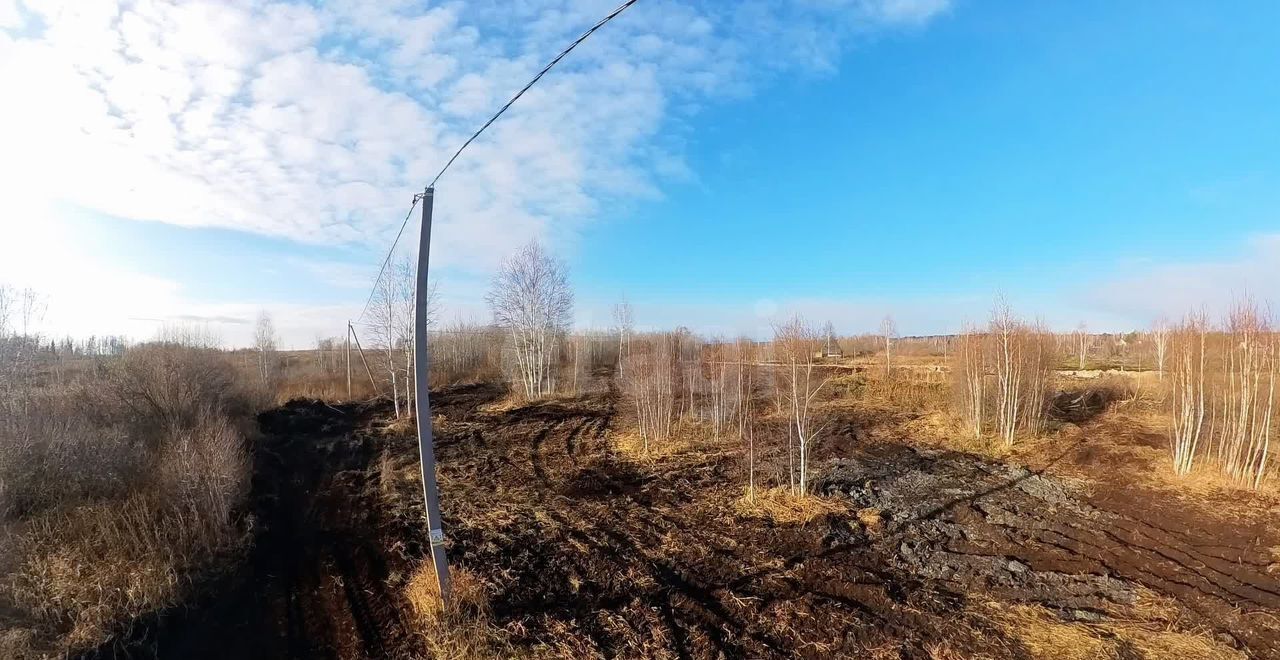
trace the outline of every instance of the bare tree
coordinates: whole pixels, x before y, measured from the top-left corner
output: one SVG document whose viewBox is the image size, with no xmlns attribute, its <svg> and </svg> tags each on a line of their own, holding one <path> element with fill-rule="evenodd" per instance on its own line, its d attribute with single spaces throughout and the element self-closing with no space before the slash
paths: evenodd
<svg viewBox="0 0 1280 660">
<path fill-rule="evenodd" d="M 734 373 L 738 367 L 731 359 L 730 346 L 720 339 L 716 338 L 711 340 L 701 353 L 702 369 L 702 378 L 708 386 L 709 402 L 708 412 L 712 425 L 714 437 L 719 438 L 724 427 L 728 424 L 737 391 L 731 387 Z"/>
<path fill-rule="evenodd" d="M 986 353 L 986 336 L 971 325 L 966 325 L 958 339 L 956 352 L 953 357 L 954 363 L 951 371 L 960 405 L 960 411 L 975 439 L 981 437 L 984 427 L 986 395 L 985 387 L 987 358 Z"/>
<path fill-rule="evenodd" d="M 533 241 L 519 250 L 502 264 L 486 297 L 496 324 L 509 331 L 515 356 L 519 384 L 524 394 L 532 398 L 548 395 L 554 391 L 556 350 L 559 337 L 569 326 L 573 303 L 573 295 L 568 283 L 568 269 L 563 263 L 546 253 L 537 241 Z"/>
<path fill-rule="evenodd" d="M 11 286 L 5 285 L 0 285 L 0 339 L 7 338 L 12 330 L 10 326 L 13 310 L 17 302 L 17 293 Z"/>
<path fill-rule="evenodd" d="M 270 381 L 273 375 L 274 358 L 277 347 L 277 338 L 272 318 L 269 313 L 264 310 L 258 314 L 255 328 L 254 343 L 259 359 L 259 370 L 261 381 L 265 385 Z"/>
<path fill-rule="evenodd" d="M 743 443 L 747 452 L 748 484 L 747 499 L 754 503 L 755 487 L 755 468 L 756 458 L 753 415 L 756 349 L 754 342 L 745 338 L 740 338 L 732 347 L 732 357 L 737 363 L 736 375 L 737 379 L 738 419 L 738 440 Z"/>
<path fill-rule="evenodd" d="M 1168 321 L 1162 317 L 1156 321 L 1150 334 L 1155 348 L 1157 368 L 1160 380 L 1163 380 L 1165 369 L 1165 360 L 1170 334 L 1170 329 Z"/>
<path fill-rule="evenodd" d="M 897 337 L 897 329 L 895 321 L 891 315 L 886 315 L 882 320 L 880 326 L 880 334 L 883 339 L 885 352 L 885 363 L 886 367 L 885 374 L 887 379 L 891 374 L 891 344 L 893 339 Z"/>
<path fill-rule="evenodd" d="M 999 299 L 993 311 L 990 326 L 990 334 L 994 342 L 994 362 L 997 384 L 996 398 L 997 402 L 996 410 L 998 435 L 1002 438 L 1006 446 L 1012 446 L 1016 430 L 1019 410 L 1018 383 L 1021 377 L 1022 356 L 1020 354 L 1021 345 L 1017 340 L 1019 325 L 1006 301 Z"/>
<path fill-rule="evenodd" d="M 20 292 L 19 301 L 19 308 L 21 319 L 21 336 L 26 337 L 32 337 L 31 327 L 35 323 L 39 323 L 43 318 L 48 305 L 46 299 L 33 288 L 27 287 Z"/>
<path fill-rule="evenodd" d="M 618 336 L 619 376 L 623 375 L 621 371 L 622 367 L 622 361 L 632 334 L 634 325 L 634 319 L 633 310 L 629 302 L 624 300 L 613 307 L 613 318 Z"/>
<path fill-rule="evenodd" d="M 1078 370 L 1084 370 L 1089 346 L 1090 338 L 1086 324 L 1082 321 L 1073 332 L 1073 337 L 1075 345 L 1075 351 L 1078 357 Z"/>
<path fill-rule="evenodd" d="M 1276 338 L 1265 315 L 1252 301 L 1246 299 L 1234 304 L 1228 316 L 1223 357 L 1224 371 L 1221 389 L 1223 421 L 1218 440 L 1220 465 L 1228 475 L 1255 488 L 1260 485 L 1266 471 L 1275 405 L 1278 349 Z"/>
<path fill-rule="evenodd" d="M 788 412 L 790 432 L 794 432 L 795 443 L 798 448 L 798 484 L 795 488 L 800 495 L 807 494 L 807 480 L 809 453 L 821 435 L 822 427 L 815 427 L 813 416 L 813 405 L 819 393 L 830 378 L 824 374 L 815 372 L 815 352 L 819 344 L 817 336 L 801 317 L 797 316 L 775 328 L 774 346 L 781 362 L 779 396 Z"/>
<path fill-rule="evenodd" d="M 831 321 L 827 321 L 824 326 L 823 332 L 825 344 L 824 349 L 824 358 L 834 354 L 834 349 L 837 344 L 834 325 Z"/>
<path fill-rule="evenodd" d="M 1002 439 L 1006 447 L 1011 447 L 1019 430 L 1035 434 L 1043 430 L 1045 418 L 1045 397 L 1053 367 L 1054 348 L 1052 335 L 1038 322 L 1032 326 L 1017 319 L 1008 303 L 1002 298 L 998 298 L 992 314 L 988 335 L 991 346 L 987 351 L 996 379 L 995 404 L 995 418 L 997 435 Z"/>
<path fill-rule="evenodd" d="M 1174 472 L 1179 475 L 1187 475 L 1193 468 L 1202 434 L 1206 409 L 1206 338 L 1208 331 L 1208 322 L 1202 313 L 1187 316 L 1180 326 L 1173 330 L 1170 339 L 1172 393 L 1172 419 L 1171 450 Z"/>
<path fill-rule="evenodd" d="M 374 346 L 379 347 L 384 368 L 391 386 L 395 418 L 402 417 L 398 360 L 399 354 L 397 343 L 404 337 L 406 307 L 403 300 L 406 284 L 402 281 L 405 274 L 402 268 L 403 261 L 396 261 L 383 271 L 382 277 L 376 282 L 368 310 L 368 325 Z M 411 274 L 407 288 L 413 287 Z M 409 325 L 410 337 L 413 326 Z"/>
</svg>

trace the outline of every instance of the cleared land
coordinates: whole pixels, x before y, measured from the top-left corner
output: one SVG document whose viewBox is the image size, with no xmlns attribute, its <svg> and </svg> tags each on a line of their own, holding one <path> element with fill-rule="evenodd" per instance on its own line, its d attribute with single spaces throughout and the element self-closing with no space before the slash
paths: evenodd
<svg viewBox="0 0 1280 660">
<path fill-rule="evenodd" d="M 1107 422 L 1081 418 L 1079 433 L 1021 466 L 915 444 L 900 435 L 904 419 L 843 410 L 817 457 L 815 477 L 822 507 L 787 511 L 785 501 L 743 506 L 743 456 L 736 444 L 707 439 L 661 459 L 638 461 L 618 449 L 625 409 L 613 392 L 511 407 L 495 385 L 439 390 L 433 400 L 451 563 L 483 587 L 489 611 L 462 624 L 476 626 L 494 654 L 582 657 L 1280 657 L 1280 581 L 1276 575 L 1280 534 L 1262 517 L 1243 519 L 1199 507 L 1179 506 L 1105 468 Z M 213 588 L 203 603 L 136 622 L 126 636 L 89 657 L 411 657 L 425 651 L 403 589 L 425 552 L 414 439 L 408 426 L 387 426 L 387 407 L 299 401 L 261 415 L 253 493 L 255 545 L 241 572 Z M 1082 471 L 1097 477 L 1090 481 L 1063 477 Z"/>
</svg>

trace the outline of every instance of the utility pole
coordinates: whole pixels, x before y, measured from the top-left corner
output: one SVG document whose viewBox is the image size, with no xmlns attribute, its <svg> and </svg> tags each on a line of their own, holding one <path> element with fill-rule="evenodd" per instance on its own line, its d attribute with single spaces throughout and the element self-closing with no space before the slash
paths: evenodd
<svg viewBox="0 0 1280 660">
<path fill-rule="evenodd" d="M 381 395 L 380 387 L 378 387 L 368 364 L 357 334 L 353 326 L 348 326 L 354 340 L 363 365 L 376 395 Z"/>
<path fill-rule="evenodd" d="M 428 338 L 427 334 L 429 254 L 434 192 L 434 187 L 427 187 L 421 195 L 422 211 L 420 240 L 415 287 L 414 380 L 416 410 L 415 414 L 420 453 L 421 471 L 430 540 L 430 549 L 442 600 L 447 606 L 449 595 L 450 583 L 439 504 L 428 386 L 429 378 Z"/>
<path fill-rule="evenodd" d="M 348 395 L 348 402 L 352 397 L 352 381 L 351 358 L 351 322 L 348 321 L 345 338 L 346 375 Z"/>
</svg>

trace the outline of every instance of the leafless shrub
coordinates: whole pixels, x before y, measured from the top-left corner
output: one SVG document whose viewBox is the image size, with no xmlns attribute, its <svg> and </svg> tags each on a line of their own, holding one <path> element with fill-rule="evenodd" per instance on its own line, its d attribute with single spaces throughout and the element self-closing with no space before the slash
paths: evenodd
<svg viewBox="0 0 1280 660">
<path fill-rule="evenodd" d="M 6 562 L 0 562 L 0 607 L 30 625 L 30 644 L 63 652 L 103 642 L 119 621 L 177 603 L 189 588 L 242 547 L 245 534 L 238 517 L 248 489 L 250 465 L 238 423 L 252 410 L 253 402 L 223 353 L 169 344 L 136 347 L 108 364 L 89 366 L 73 385 L 50 387 L 31 377 L 0 393 L 0 509 L 16 531 L 4 539 Z"/>
<path fill-rule="evenodd" d="M 1073 352 L 1078 361 L 1078 370 L 1084 370 L 1086 360 L 1092 339 L 1088 331 L 1087 325 L 1082 321 L 1072 333 L 1071 337 Z"/>
<path fill-rule="evenodd" d="M 70 391 L 19 391 L 0 399 L 0 494 L 0 519 L 36 514 L 69 502 L 107 499 L 124 494 L 131 483 L 140 476 L 145 465 L 144 452 L 119 428 L 97 428 Z"/>
<path fill-rule="evenodd" d="M 995 378 L 995 418 L 997 435 L 1007 447 L 1012 446 L 1019 430 L 1034 434 L 1043 430 L 1046 405 L 1045 397 L 1053 362 L 1052 338 L 1043 328 L 1041 324 L 1029 325 L 1015 317 L 1009 305 L 1000 299 L 993 313 L 988 335 L 993 345 L 989 351 Z"/>
<path fill-rule="evenodd" d="M 1275 459 L 1270 445 L 1278 430 L 1276 411 L 1280 398 L 1277 382 L 1280 377 L 1280 339 L 1265 311 L 1247 298 L 1231 306 L 1223 326 L 1215 330 L 1203 312 L 1191 314 L 1168 335 L 1169 373 L 1170 447 L 1174 474 L 1186 476 L 1205 461 L 1213 465 L 1234 482 L 1257 489 L 1266 481 Z"/>
<path fill-rule="evenodd" d="M 987 343 L 985 335 L 973 327 L 967 325 L 957 340 L 955 352 L 952 361 L 951 375 L 960 415 L 975 439 L 982 435 L 987 412 L 986 405 L 987 391 L 986 387 L 987 365 L 986 347 Z"/>
<path fill-rule="evenodd" d="M 1010 307 L 1002 299 L 997 301 L 988 327 L 984 333 L 968 326 L 955 341 L 956 348 L 951 361 L 951 382 L 954 408 L 974 438 L 981 437 L 990 422 L 996 435 L 1006 447 L 1011 447 L 1019 433 L 1037 434 L 1043 431 L 1046 419 L 1047 397 L 1056 351 L 1054 337 L 1039 323 L 1029 324 L 1017 318 Z"/>
<path fill-rule="evenodd" d="M 502 351 L 505 335 L 502 329 L 492 326 L 465 322 L 459 319 L 441 329 L 429 334 L 430 377 L 433 386 L 470 382 L 498 381 L 502 379 Z"/>
<path fill-rule="evenodd" d="M 1228 314 L 1222 353 L 1222 371 L 1218 388 L 1223 420 L 1217 429 L 1216 448 L 1217 458 L 1223 470 L 1232 478 L 1256 488 L 1261 484 L 1267 470 L 1271 437 L 1274 433 L 1277 373 L 1280 369 L 1280 344 L 1267 319 L 1255 304 L 1246 300 L 1235 304 Z"/>
<path fill-rule="evenodd" d="M 675 417 L 675 356 L 678 339 L 669 333 L 632 338 L 628 353 L 623 357 L 620 371 L 623 390 L 635 403 L 639 429 L 643 445 L 643 453 L 648 454 L 652 442 L 662 442 L 669 438 Z"/>
<path fill-rule="evenodd" d="M 212 411 L 234 418 L 244 418 L 265 401 L 265 392 L 246 387 L 225 355 L 216 351 L 195 349 L 169 344 L 154 344 L 136 347 L 105 370 L 103 382 L 83 382 L 80 391 L 86 398 L 97 405 L 95 411 L 96 421 L 103 425 L 121 424 L 129 429 L 133 437 L 152 444 L 164 437 L 162 431 L 169 429 L 190 428 Z"/>
</svg>

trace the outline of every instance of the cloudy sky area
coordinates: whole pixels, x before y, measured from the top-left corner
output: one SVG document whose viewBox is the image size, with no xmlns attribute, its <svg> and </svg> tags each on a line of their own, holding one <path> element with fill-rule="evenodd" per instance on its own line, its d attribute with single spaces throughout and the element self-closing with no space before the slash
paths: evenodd
<svg viewBox="0 0 1280 660">
<path fill-rule="evenodd" d="M 486 317 L 481 300 L 493 267 L 513 248 L 536 236 L 568 261 L 578 293 L 578 325 L 607 326 L 609 306 L 625 296 L 646 328 L 681 324 L 714 334 L 764 333 L 773 319 L 797 311 L 851 333 L 872 329 L 891 312 L 905 334 L 945 332 L 984 317 L 997 291 L 1058 327 L 1135 328 L 1198 305 L 1219 306 L 1241 292 L 1280 302 L 1280 43 L 1274 37 L 1280 4 L 1081 1 L 1058 7 L 999 0 L 820 0 L 717 2 L 642 0 L 564 60 L 456 163 L 438 186 L 432 258 L 447 317 Z M 145 2 L 0 0 L 0 182 L 0 282 L 35 287 L 48 295 L 47 334 L 123 333 L 144 339 L 166 322 L 207 323 L 231 345 L 246 343 L 257 310 L 271 310 L 287 345 L 304 347 L 356 315 L 411 199 L 461 141 L 563 46 L 617 3 L 586 0 L 411 2 Z"/>
</svg>

